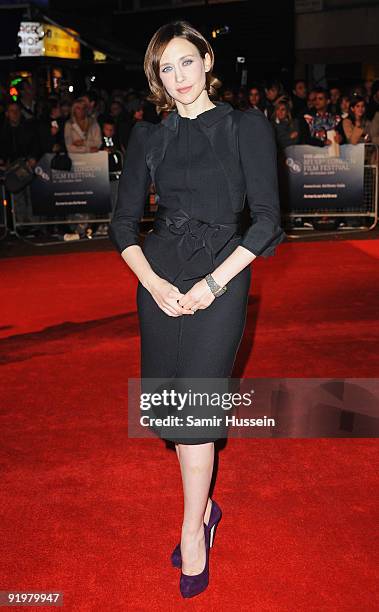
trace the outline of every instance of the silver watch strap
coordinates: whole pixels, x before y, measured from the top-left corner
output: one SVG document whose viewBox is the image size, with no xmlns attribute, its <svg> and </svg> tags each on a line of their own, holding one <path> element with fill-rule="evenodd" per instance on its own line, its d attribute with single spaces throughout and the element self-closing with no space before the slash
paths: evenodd
<svg viewBox="0 0 379 612">
<path fill-rule="evenodd" d="M 215 297 L 219 297 L 221 295 L 226 291 L 227 287 L 228 286 L 221 287 L 214 279 L 211 274 L 206 274 L 205 279 L 210 289 L 215 296 Z"/>
</svg>

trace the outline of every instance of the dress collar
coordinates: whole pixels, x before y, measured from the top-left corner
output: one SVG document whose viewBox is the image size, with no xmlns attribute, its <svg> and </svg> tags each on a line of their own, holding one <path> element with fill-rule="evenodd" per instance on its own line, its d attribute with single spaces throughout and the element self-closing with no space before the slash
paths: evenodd
<svg viewBox="0 0 379 612">
<path fill-rule="evenodd" d="M 207 127 L 212 125 L 223 118 L 229 113 L 234 110 L 232 106 L 229 103 L 221 101 L 212 101 L 216 106 L 206 111 L 204 111 L 197 116 L 199 122 Z M 176 132 L 180 116 L 176 108 L 168 114 L 168 116 L 161 121 L 162 125 Z"/>
</svg>

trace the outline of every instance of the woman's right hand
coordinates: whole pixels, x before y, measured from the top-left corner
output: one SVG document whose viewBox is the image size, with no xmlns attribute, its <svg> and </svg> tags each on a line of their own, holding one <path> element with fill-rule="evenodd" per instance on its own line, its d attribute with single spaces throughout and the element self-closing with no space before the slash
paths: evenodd
<svg viewBox="0 0 379 612">
<path fill-rule="evenodd" d="M 184 296 L 177 287 L 159 276 L 149 287 L 149 291 L 155 301 L 162 310 L 169 316 L 177 317 L 183 315 L 193 315 L 194 311 L 181 306 L 177 303 L 179 299 Z"/>
</svg>

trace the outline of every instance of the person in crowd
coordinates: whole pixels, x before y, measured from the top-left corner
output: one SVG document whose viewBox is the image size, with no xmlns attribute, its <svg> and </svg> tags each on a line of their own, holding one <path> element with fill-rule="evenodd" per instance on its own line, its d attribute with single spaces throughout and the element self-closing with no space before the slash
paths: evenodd
<svg viewBox="0 0 379 612">
<path fill-rule="evenodd" d="M 0 166 L 6 169 L 13 162 L 20 158 L 25 158 L 30 168 L 35 168 L 39 154 L 38 135 L 35 122 L 24 118 L 20 104 L 13 102 L 9 102 L 6 107 L 5 117 L 0 129 Z M 33 215 L 31 203 L 24 189 L 13 195 L 15 207 L 16 218 L 19 223 L 28 223 L 32 221 Z M 33 230 L 37 229 L 33 225 Z"/>
<path fill-rule="evenodd" d="M 38 136 L 35 123 L 24 118 L 22 111 L 21 105 L 16 102 L 9 102 L 6 107 L 5 117 L 1 127 L 0 136 L 0 164 L 6 166 L 17 159 L 22 157 L 27 159 L 31 167 L 34 167 L 39 153 L 38 140 Z"/>
<path fill-rule="evenodd" d="M 123 160 L 122 147 L 117 134 L 115 122 L 112 117 L 109 115 L 104 117 L 101 128 L 102 130 L 102 142 L 100 150 L 105 150 L 108 154 L 108 168 L 109 172 L 112 210 L 113 211 L 115 206 L 118 190 L 118 182 L 119 174 L 122 170 L 123 164 Z M 102 223 L 97 228 L 94 235 L 96 236 L 108 234 L 108 224 Z"/>
<path fill-rule="evenodd" d="M 280 102 L 284 101 L 285 102 L 289 102 L 289 97 L 284 90 L 283 85 L 277 80 L 274 80 L 267 82 L 265 87 L 266 103 L 267 116 L 270 120 L 275 110 L 275 105 Z"/>
<path fill-rule="evenodd" d="M 36 91 L 35 82 L 24 79 L 19 86 L 20 95 L 18 100 L 23 118 L 27 120 L 29 119 L 34 120 L 36 117 Z"/>
<path fill-rule="evenodd" d="M 335 130 L 341 119 L 340 115 L 335 115 L 327 111 L 329 100 L 327 91 L 322 87 L 318 87 L 314 89 L 315 93 L 315 98 L 314 100 L 315 108 L 313 113 L 305 114 L 301 117 L 299 122 L 300 130 L 300 144 L 308 144 L 321 147 L 332 144 L 332 142 L 328 137 L 327 132 L 330 130 Z M 341 134 L 336 131 L 335 140 L 338 144 L 342 144 L 343 140 Z"/>
<path fill-rule="evenodd" d="M 379 79 L 373 82 L 371 90 L 371 94 L 367 108 L 367 119 L 372 120 L 375 114 L 379 111 Z"/>
<path fill-rule="evenodd" d="M 86 102 L 80 99 L 73 102 L 70 119 L 65 122 L 64 133 L 65 145 L 68 153 L 93 153 L 99 151 L 102 143 L 102 136 L 99 124 L 95 118 L 88 116 Z M 69 233 L 65 234 L 65 239 L 71 239 L 69 238 L 78 233 L 80 237 L 85 236 L 91 237 L 93 233 L 93 226 L 90 226 L 86 221 L 90 216 L 87 214 L 76 213 L 75 218 L 83 222 L 71 226 L 70 229 L 74 231 L 73 235 Z"/>
<path fill-rule="evenodd" d="M 229 87 L 225 87 L 221 95 L 222 102 L 223 101 L 229 103 L 233 108 L 237 109 L 238 107 L 238 100 L 233 88 Z"/>
<path fill-rule="evenodd" d="M 350 109 L 349 116 L 342 119 L 342 124 L 347 143 L 351 144 L 366 143 L 371 141 L 371 123 L 366 116 L 366 103 L 364 97 L 358 96 L 352 96 L 350 103 Z"/>
<path fill-rule="evenodd" d="M 315 109 L 315 104 L 316 92 L 314 88 L 313 88 L 308 91 L 307 95 L 306 106 L 297 116 L 302 117 L 306 114 L 312 114 L 316 112 Z"/>
<path fill-rule="evenodd" d="M 299 142 L 299 126 L 298 119 L 292 117 L 289 103 L 281 102 L 275 105 L 275 109 L 270 121 L 273 124 L 276 138 L 277 145 L 281 150 L 288 146 L 298 144 Z"/>
<path fill-rule="evenodd" d="M 237 107 L 239 110 L 244 111 L 248 110 L 249 106 L 246 89 L 243 85 L 238 89 L 237 94 Z"/>
<path fill-rule="evenodd" d="M 379 143 L 379 111 L 377 111 L 373 117 L 370 123 L 370 135 L 371 143 L 378 145 Z"/>
<path fill-rule="evenodd" d="M 343 93 L 341 96 L 340 101 L 340 105 L 341 113 L 340 111 L 341 119 L 341 120 L 349 116 L 350 110 L 350 100 L 351 96 L 347 93 Z"/>
<path fill-rule="evenodd" d="M 357 82 L 353 87 L 351 93 L 352 95 L 356 95 L 365 98 L 366 94 L 366 90 L 363 82 Z"/>
<path fill-rule="evenodd" d="M 125 111 L 120 94 L 115 98 L 112 97 L 109 108 L 109 112 L 104 114 L 99 117 L 99 123 L 102 124 L 106 116 L 110 116 L 114 122 L 117 138 L 120 143 L 123 155 L 126 151 L 127 146 L 131 129 L 134 124 L 130 113 Z M 130 107 L 134 107 L 138 111 L 137 107 L 141 106 L 141 102 L 138 101 L 137 106 L 133 98 L 133 103 L 130 99 Z"/>
<path fill-rule="evenodd" d="M 111 103 L 110 104 L 109 114 L 112 116 L 116 123 L 124 121 L 126 119 L 127 115 L 124 109 L 123 105 L 121 101 L 117 99 L 112 99 Z"/>
<path fill-rule="evenodd" d="M 63 98 L 60 102 L 59 104 L 60 108 L 60 115 L 64 123 L 69 119 L 70 119 L 71 113 L 72 102 L 67 98 Z"/>
<path fill-rule="evenodd" d="M 155 123 L 155 124 L 159 123 L 159 118 L 155 105 L 149 101 L 144 98 L 148 95 L 148 92 L 142 92 L 142 97 L 144 112 L 144 120 L 148 121 L 151 123 Z"/>
<path fill-rule="evenodd" d="M 124 101 L 123 105 L 126 111 L 126 112 L 131 114 L 135 109 L 135 104 L 139 104 L 140 102 L 140 97 L 137 91 L 133 89 L 129 89 L 129 90 L 124 97 L 123 95 Z"/>
<path fill-rule="evenodd" d="M 265 100 L 265 96 L 263 91 L 261 87 L 257 84 L 252 84 L 248 90 L 248 103 L 250 108 L 256 108 L 265 114 L 266 118 L 268 114 L 266 107 Z"/>
<path fill-rule="evenodd" d="M 339 87 L 335 85 L 334 85 L 329 88 L 329 95 L 328 112 L 332 114 L 333 115 L 340 115 L 341 113 L 340 102 L 341 95 L 341 91 Z"/>
<path fill-rule="evenodd" d="M 37 100 L 35 107 L 35 115 L 33 119 L 34 120 L 38 123 L 42 120 L 46 120 L 48 118 L 49 112 L 49 100 L 45 98 L 42 97 L 38 99 Z"/>
<path fill-rule="evenodd" d="M 109 155 L 109 172 L 116 172 L 122 170 L 122 147 L 116 131 L 116 126 L 112 116 L 107 116 L 103 119 L 102 126 L 102 142 L 99 150 L 105 150 Z"/>
<path fill-rule="evenodd" d="M 140 100 L 139 102 L 135 107 L 135 108 L 132 112 L 132 122 L 136 122 L 144 120 L 144 106 L 143 104 Z"/>
<path fill-rule="evenodd" d="M 61 114 L 61 107 L 58 101 L 54 99 L 50 99 L 48 102 L 48 110 L 47 117 L 43 118 L 39 121 L 38 127 L 39 137 L 40 155 L 47 153 L 56 153 L 65 150 L 64 127 L 65 122 Z"/>
<path fill-rule="evenodd" d="M 99 116 L 99 107 L 98 109 L 99 96 L 95 90 L 91 90 L 83 94 L 79 99 L 85 103 L 87 115 L 91 118 L 98 120 Z"/>
<path fill-rule="evenodd" d="M 76 100 L 72 106 L 70 119 L 65 123 L 64 136 L 66 148 L 69 153 L 86 153 L 98 151 L 101 145 L 102 139 L 100 127 L 96 119 L 92 118 L 87 115 L 87 108 L 85 103 L 80 100 Z"/>
<path fill-rule="evenodd" d="M 295 118 L 300 115 L 306 111 L 307 107 L 307 86 L 305 80 L 301 79 L 297 79 L 294 83 L 291 99 L 292 107 L 292 113 Z"/>
<path fill-rule="evenodd" d="M 364 86 L 364 95 L 366 103 L 367 105 L 369 101 L 371 96 L 372 91 L 373 79 L 366 79 L 363 84 Z"/>
</svg>

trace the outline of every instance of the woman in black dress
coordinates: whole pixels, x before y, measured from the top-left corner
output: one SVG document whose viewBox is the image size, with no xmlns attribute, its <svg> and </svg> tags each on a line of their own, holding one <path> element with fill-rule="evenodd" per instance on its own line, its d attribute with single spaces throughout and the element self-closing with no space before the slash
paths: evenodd
<svg viewBox="0 0 379 612">
<path fill-rule="evenodd" d="M 110 227 L 110 237 L 124 260 L 138 277 L 137 300 L 141 340 L 141 380 L 148 384 L 149 379 L 166 379 L 175 383 L 186 378 L 220 379 L 220 388 L 230 376 L 245 325 L 251 274 L 250 263 L 259 255 L 270 256 L 285 236 L 280 224 L 274 136 L 269 122 L 259 110 L 239 111 L 227 103 L 210 101 L 220 83 L 212 74 L 214 59 L 213 50 L 204 37 L 187 22 L 179 21 L 162 26 L 153 36 L 146 51 L 144 67 L 151 91 L 149 98 L 159 109 L 173 111 L 157 125 L 142 121 L 133 126 L 119 187 L 119 196 Z M 163 428 L 160 432 L 161 438 L 174 440 L 182 476 L 184 496 L 184 514 L 180 541 L 171 555 L 172 565 L 181 567 L 180 590 L 183 597 L 192 597 L 207 588 L 209 577 L 209 553 L 215 529 L 221 517 L 221 508 L 209 496 L 214 460 L 214 441 L 225 436 L 225 429 L 209 430 L 208 436 L 170 435 Z M 155 184 L 158 201 L 158 209 L 153 228 L 140 248 L 138 231 L 150 182 Z M 241 213 L 247 193 L 252 224 L 243 234 L 240 229 Z"/>
</svg>

